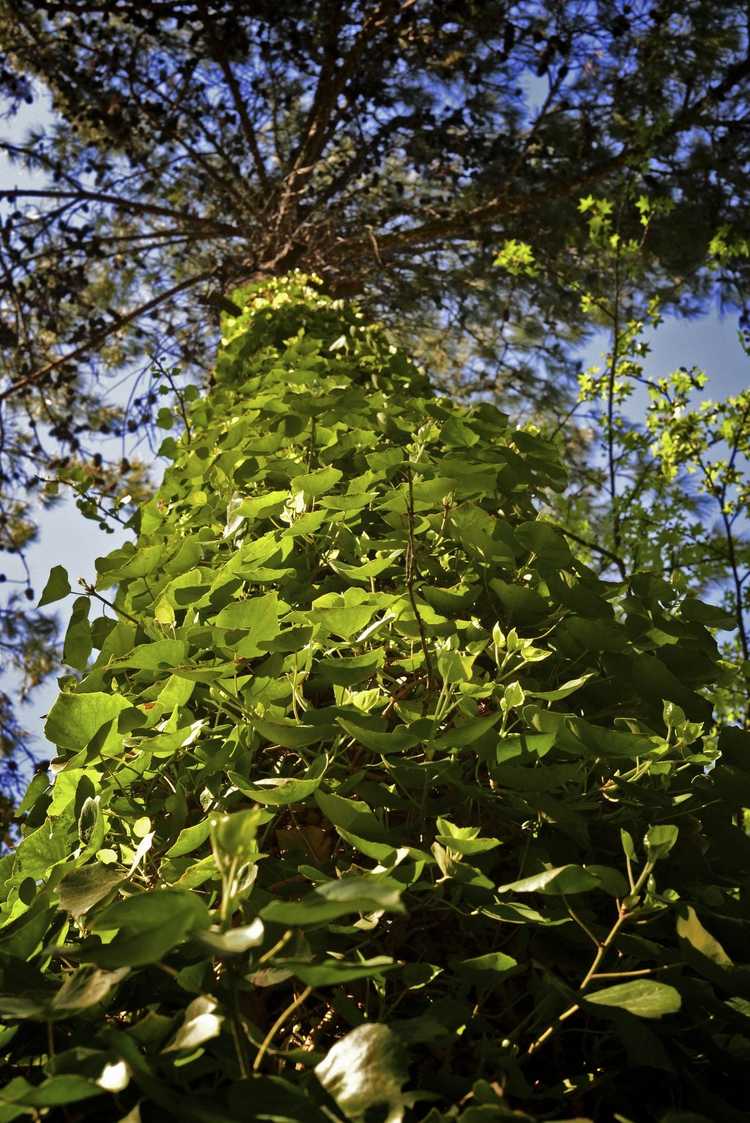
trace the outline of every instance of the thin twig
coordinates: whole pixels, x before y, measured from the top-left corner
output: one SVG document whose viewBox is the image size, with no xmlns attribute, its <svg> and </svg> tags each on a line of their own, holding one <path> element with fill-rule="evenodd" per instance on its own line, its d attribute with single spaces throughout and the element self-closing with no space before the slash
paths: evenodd
<svg viewBox="0 0 750 1123">
<path fill-rule="evenodd" d="M 606 937 L 601 941 L 597 941 L 597 950 L 589 969 L 579 985 L 579 991 L 583 992 L 594 978 L 605 977 L 598 970 L 599 965 L 616 938 L 621 928 L 633 911 L 624 900 L 619 902 L 617 917 Z M 549 1025 L 545 1029 L 530 1045 L 525 1055 L 532 1056 L 556 1031 L 562 1023 L 577 1012 L 581 1007 L 581 1003 L 577 1002 L 572 1004 Z M 633 887 L 631 897 L 637 896 L 653 869 L 653 862 L 647 862 L 641 874 Z"/>
<path fill-rule="evenodd" d="M 124 326 L 183 291 L 213 276 L 214 270 L 207 270 L 178 283 L 156 297 L 128 312 L 118 316 L 116 320 L 91 336 L 84 343 L 35 371 L 14 382 L 0 393 L 0 403 L 25 387 L 38 383 L 54 370 L 65 364 L 83 356 Z"/>
<path fill-rule="evenodd" d="M 142 622 L 114 603 L 103 596 L 95 590 L 94 586 L 82 579 L 80 583 L 88 595 L 96 599 L 108 607 L 119 615 L 127 619 L 137 626 L 142 628 Z"/>
<path fill-rule="evenodd" d="M 252 1068 L 254 1072 L 258 1071 L 262 1063 L 263 1058 L 270 1044 L 277 1032 L 290 1015 L 305 1001 L 312 991 L 312 987 L 308 986 L 290 1003 L 274 1022 L 260 1046 L 253 1063 Z"/>
<path fill-rule="evenodd" d="M 600 945 L 600 941 L 591 931 L 585 923 L 578 916 L 570 905 L 564 893 L 562 896 L 563 902 L 571 918 L 577 924 L 593 943 L 597 949 Z"/>
<path fill-rule="evenodd" d="M 406 580 L 408 596 L 414 613 L 418 628 L 428 676 L 428 686 L 432 689 L 435 679 L 423 621 L 419 612 L 414 591 L 414 580 L 416 547 L 414 533 L 414 508 L 412 467 L 408 463 L 407 468 L 408 498 L 407 509 L 408 540 L 406 554 Z"/>
</svg>

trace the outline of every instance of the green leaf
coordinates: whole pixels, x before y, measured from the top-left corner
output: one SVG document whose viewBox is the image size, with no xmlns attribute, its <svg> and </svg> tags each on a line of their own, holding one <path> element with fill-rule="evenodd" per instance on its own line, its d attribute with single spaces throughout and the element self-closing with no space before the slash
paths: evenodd
<svg viewBox="0 0 750 1123">
<path fill-rule="evenodd" d="M 187 643 L 181 640 L 163 639 L 137 646 L 128 654 L 116 660 L 113 665 L 117 667 L 129 667 L 137 669 L 156 670 L 163 668 L 171 668 L 185 662 L 188 655 L 189 648 Z"/>
<path fill-rule="evenodd" d="M 346 732 L 358 742 L 373 751 L 384 755 L 402 752 L 420 743 L 421 738 L 400 726 L 388 732 L 381 732 L 366 727 L 347 719 L 340 718 L 336 720 Z"/>
<path fill-rule="evenodd" d="M 63 648 L 63 662 L 78 670 L 85 670 L 93 647 L 93 639 L 88 616 L 90 608 L 90 598 L 86 596 L 77 597 L 74 602 L 69 624 L 65 636 Z"/>
<path fill-rule="evenodd" d="M 276 637 L 280 631 L 278 597 L 274 591 L 265 595 L 232 602 L 220 611 L 212 620 L 215 625 L 231 631 L 237 630 L 248 631 L 248 636 L 233 645 L 238 654 L 245 658 L 253 658 L 265 653 L 262 644 Z"/>
<path fill-rule="evenodd" d="M 202 899 L 197 894 L 173 889 L 161 889 L 135 893 L 108 906 L 96 914 L 89 924 L 90 929 L 95 932 L 124 929 L 135 931 L 145 931 L 156 928 L 179 915 L 190 928 L 206 927 L 209 921 L 209 913 Z"/>
<path fill-rule="evenodd" d="M 437 666 L 438 672 L 443 682 L 448 684 L 464 682 L 471 679 L 473 666 L 476 656 L 472 654 L 461 652 L 457 650 L 448 650 L 440 653 L 437 659 Z"/>
<path fill-rule="evenodd" d="M 548 524 L 540 521 L 533 521 L 524 523 L 514 528 L 515 537 L 525 548 L 538 556 L 539 560 L 557 569 L 566 568 L 571 562 L 571 554 L 564 536 L 559 531 Z"/>
<path fill-rule="evenodd" d="M 51 570 L 46 584 L 38 603 L 38 608 L 54 602 L 66 596 L 71 592 L 71 588 L 67 571 L 62 565 L 56 565 Z"/>
<path fill-rule="evenodd" d="M 84 944 L 65 947 L 63 954 L 107 968 L 144 966 L 159 961 L 188 935 L 197 929 L 208 927 L 210 919 L 207 908 L 200 898 L 184 890 L 164 889 L 140 894 L 110 906 L 94 918 L 91 930 L 107 932 L 117 928 L 118 933 L 110 943 L 99 944 L 91 940 Z"/>
<path fill-rule="evenodd" d="M 253 859 L 257 854 L 256 838 L 259 825 L 267 821 L 268 815 L 259 809 L 252 808 L 229 814 L 214 813 L 209 819 L 212 842 L 216 848 L 231 859 Z"/>
<path fill-rule="evenodd" d="M 281 511 L 289 499 L 289 492 L 285 490 L 273 490 L 260 495 L 245 499 L 240 504 L 234 513 L 251 519 L 266 518 Z"/>
<path fill-rule="evenodd" d="M 404 886 L 390 878 L 380 876 L 366 877 L 349 876 L 336 880 L 325 882 L 299 901 L 293 902 L 273 900 L 259 911 L 263 921 L 279 923 L 288 926 L 304 926 L 310 924 L 317 924 L 356 912 L 364 914 L 381 910 L 392 912 L 405 912 L 400 900 Z"/>
<path fill-rule="evenodd" d="M 596 992 L 586 994 L 583 999 L 586 1005 L 613 1007 L 643 1018 L 654 1019 L 677 1012 L 682 1004 L 680 993 L 672 986 L 649 979 L 640 979 L 612 986 Z"/>
<path fill-rule="evenodd" d="M 518 967 L 517 960 L 510 956 L 500 952 L 490 952 L 485 954 L 453 962 L 453 968 L 457 973 L 490 985 Z"/>
<path fill-rule="evenodd" d="M 701 601 L 694 597 L 690 596 L 685 598 L 680 607 L 680 613 L 686 620 L 696 622 L 709 627 L 724 628 L 732 628 L 737 626 L 737 619 L 734 614 L 726 611 L 719 607 Z"/>
<path fill-rule="evenodd" d="M 116 694 L 90 692 L 78 694 L 61 694 L 50 711 L 45 726 L 45 734 L 50 741 L 63 748 L 75 751 L 86 748 L 94 736 L 108 723 L 116 719 L 120 712 L 131 707 L 132 703 L 126 698 Z M 113 729 L 107 737 L 102 749 L 102 754 L 121 745 L 122 738 Z"/>
<path fill-rule="evenodd" d="M 708 959 L 718 967 L 726 969 L 733 967 L 733 962 L 719 942 L 704 928 L 692 906 L 681 904 L 678 908 L 676 923 L 676 929 L 678 937 L 686 942 L 702 956 Z"/>
<path fill-rule="evenodd" d="M 320 623 L 325 630 L 345 640 L 349 640 L 366 627 L 377 610 L 377 605 L 364 604 L 347 606 L 326 608 L 316 607 L 311 611 L 310 616 L 311 621 Z"/>
<path fill-rule="evenodd" d="M 497 595 L 510 619 L 515 623 L 536 622 L 549 612 L 549 607 L 545 599 L 533 590 L 523 585 L 511 584 L 499 578 L 494 578 L 489 581 L 490 586 Z"/>
<path fill-rule="evenodd" d="M 621 828 L 620 833 L 621 844 L 626 857 L 630 859 L 630 861 L 638 861 L 632 836 L 629 832 Z"/>
<path fill-rule="evenodd" d="M 166 852 L 166 858 L 175 858 L 191 853 L 200 847 L 209 838 L 210 826 L 208 819 L 204 819 L 194 825 L 182 829 L 179 834 L 175 843 Z"/>
<path fill-rule="evenodd" d="M 378 648 L 358 656 L 321 659 L 316 666 L 316 670 L 326 682 L 343 686 L 352 686 L 370 679 L 375 672 L 384 665 L 385 648 Z"/>
<path fill-rule="evenodd" d="M 591 679 L 595 677 L 594 673 L 590 672 L 571 680 L 552 690 L 548 691 L 527 691 L 527 696 L 548 701 L 556 701 L 564 699 L 576 691 Z"/>
<path fill-rule="evenodd" d="M 501 844 L 497 838 L 479 838 L 480 827 L 459 827 L 443 817 L 437 817 L 436 824 L 439 832 L 436 836 L 437 841 L 447 848 L 461 854 L 470 855 L 487 852 Z"/>
<path fill-rule="evenodd" d="M 396 968 L 398 964 L 391 958 L 384 956 L 379 956 L 354 962 L 328 958 L 324 963 L 316 964 L 305 961 L 287 959 L 273 961 L 307 985 L 315 987 L 320 986 L 335 986 L 363 978 L 380 978 L 383 974 Z"/>
<path fill-rule="evenodd" d="M 312 498 L 329 492 L 343 477 L 343 473 L 338 469 L 330 467 L 319 469 L 306 474 L 293 477 L 291 483 L 292 492 L 302 492 L 306 501 Z"/>
<path fill-rule="evenodd" d="M 324 1115 L 313 1101 L 309 1091 L 303 1087 L 290 1083 L 288 1079 L 277 1076 L 261 1076 L 257 1074 L 250 1079 L 233 1082 L 227 1092 L 233 1120 L 246 1120 L 248 1115 L 248 1105 L 252 1104 L 252 1112 L 256 1119 L 281 1123 L 331 1123 L 330 1114 Z"/>
<path fill-rule="evenodd" d="M 564 621 L 560 629 L 572 637 L 578 645 L 592 652 L 620 652 L 627 646 L 627 634 L 622 626 L 612 621 L 597 619 L 589 619 L 578 616 L 571 616 Z"/>
<path fill-rule="evenodd" d="M 679 827 L 672 825 L 657 825 L 649 828 L 643 840 L 647 861 L 654 862 L 666 856 L 676 843 L 679 832 Z"/>
<path fill-rule="evenodd" d="M 387 557 L 372 559 L 359 565 L 346 564 L 338 559 L 329 561 L 330 567 L 337 573 L 343 576 L 350 582 L 369 585 L 371 579 L 378 576 L 393 566 L 395 557 L 399 554 L 393 554 Z"/>
<path fill-rule="evenodd" d="M 498 892 L 538 892 L 548 895 L 574 894 L 601 888 L 615 896 L 624 895 L 627 891 L 627 884 L 623 876 L 617 870 L 599 866 L 586 867 L 570 864 L 565 866 L 549 869 L 535 875 L 510 883 L 498 887 Z"/>
<path fill-rule="evenodd" d="M 615 729 L 594 725 L 580 718 L 568 718 L 567 725 L 573 739 L 577 740 L 585 749 L 597 756 L 634 759 L 648 755 L 661 747 L 662 743 L 660 738 L 628 733 Z"/>
<path fill-rule="evenodd" d="M 167 1053 L 184 1050 L 192 1051 L 207 1041 L 217 1037 L 222 1030 L 223 1015 L 217 1013 L 217 1004 L 214 998 L 201 995 L 190 1002 L 185 1011 L 182 1024 L 170 1042 L 162 1049 L 162 1053 Z"/>
<path fill-rule="evenodd" d="M 377 819 L 368 805 L 362 801 L 357 801 L 342 797 L 336 794 L 317 791 L 315 795 L 315 801 L 325 817 L 336 826 L 348 831 L 361 838 L 379 842 L 388 842 L 388 834 L 382 823 Z"/>
<path fill-rule="evenodd" d="M 289 777 L 276 777 L 264 779 L 252 784 L 235 772 L 230 771 L 228 775 L 230 780 L 245 794 L 257 802 L 273 806 L 283 806 L 302 802 L 317 789 L 323 776 L 311 779 L 296 779 Z"/>
<path fill-rule="evenodd" d="M 500 719 L 501 714 L 497 712 L 483 717 L 476 718 L 460 723 L 430 742 L 435 749 L 462 747 L 472 744 L 478 740 L 486 733 L 495 726 Z"/>
<path fill-rule="evenodd" d="M 408 1077 L 408 1060 L 404 1046 L 396 1034 L 386 1025 L 375 1022 L 368 1022 L 356 1027 L 334 1044 L 314 1071 L 319 1081 L 351 1123 L 366 1123 L 367 1112 L 382 1104 L 386 1113 L 382 1118 L 382 1123 L 402 1123 L 405 1108 L 412 1100 L 401 1092 Z"/>
<path fill-rule="evenodd" d="M 331 731 L 331 727 L 326 725 L 316 725 L 299 722 L 295 720 L 273 720 L 266 718 L 253 717 L 253 725 L 263 737 L 271 743 L 285 748 L 294 749 L 306 747 L 315 744 L 328 737 Z"/>
<path fill-rule="evenodd" d="M 58 890 L 61 908 L 71 913 L 74 918 L 84 915 L 88 910 L 104 898 L 119 884 L 125 879 L 125 873 L 97 862 L 90 865 L 68 871 L 61 881 Z"/>
<path fill-rule="evenodd" d="M 21 1101 L 29 1107 L 42 1108 L 62 1106 L 70 1104 L 102 1094 L 102 1090 L 98 1085 L 82 1076 L 71 1074 L 65 1074 L 50 1077 L 26 1093 Z"/>
<path fill-rule="evenodd" d="M 54 1015 L 59 1014 L 64 1016 L 71 1011 L 87 1009 L 104 1001 L 112 991 L 129 973 L 129 969 L 124 967 L 114 971 L 110 971 L 84 966 L 66 978 L 62 986 L 55 995 L 50 1005 L 50 1013 Z"/>
</svg>

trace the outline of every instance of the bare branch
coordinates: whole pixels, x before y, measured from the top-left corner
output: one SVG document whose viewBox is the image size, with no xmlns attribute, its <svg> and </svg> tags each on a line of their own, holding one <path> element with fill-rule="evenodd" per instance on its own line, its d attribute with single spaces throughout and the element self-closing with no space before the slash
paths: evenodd
<svg viewBox="0 0 750 1123">
<path fill-rule="evenodd" d="M 5 401 L 26 387 L 39 383 L 54 370 L 88 353 L 125 325 L 164 303 L 181 292 L 213 276 L 215 270 L 208 270 L 182 281 L 149 301 L 122 315 L 114 322 L 93 335 L 80 346 L 52 361 L 36 371 L 14 382 L 0 393 L 0 402 Z"/>
<path fill-rule="evenodd" d="M 83 189 L 72 191 L 60 191 L 48 189 L 12 189 L 0 190 L 0 199 L 4 198 L 11 202 L 20 197 L 31 198 L 64 199 L 85 202 L 97 202 L 128 210 L 141 214 L 153 214 L 173 218 L 191 225 L 200 225 L 209 226 L 214 232 L 244 237 L 244 232 L 237 227 L 202 216 L 136 200 L 131 200 L 106 193 L 88 191 Z"/>
</svg>

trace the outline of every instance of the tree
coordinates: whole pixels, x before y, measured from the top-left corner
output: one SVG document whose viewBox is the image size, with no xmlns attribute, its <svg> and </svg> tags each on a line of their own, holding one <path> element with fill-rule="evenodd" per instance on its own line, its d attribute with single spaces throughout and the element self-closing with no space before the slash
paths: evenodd
<svg viewBox="0 0 750 1123">
<path fill-rule="evenodd" d="M 728 665 L 721 689 L 713 691 L 713 705 L 724 720 L 750 724 L 750 541 L 747 534 L 750 509 L 748 418 L 750 399 L 745 390 L 718 402 L 704 396 L 710 376 L 696 367 L 683 367 L 660 376 L 646 377 L 644 363 L 649 351 L 643 327 L 657 328 L 663 323 L 658 297 L 644 297 L 644 243 L 663 218 L 665 204 L 655 206 L 645 195 L 616 206 L 609 200 L 587 196 L 580 203 L 600 263 L 587 291 L 576 277 L 575 261 L 568 267 L 569 283 L 610 334 L 610 346 L 604 362 L 579 374 L 579 397 L 568 418 L 591 427 L 588 463 L 576 471 L 576 484 L 553 502 L 554 518 L 575 538 L 599 573 L 622 578 L 628 572 L 657 572 L 680 589 L 695 589 L 720 600 L 720 605 L 702 611 L 701 622 L 723 628 L 722 650 Z M 535 274 L 539 268 L 531 246 L 511 240 L 500 252 L 497 263 L 512 273 Z M 730 240 L 720 231 L 710 247 L 715 257 L 748 256 L 748 244 Z M 621 218 L 626 204 L 639 213 L 642 230 L 638 240 L 623 237 Z M 640 420 L 628 407 L 636 389 L 647 390 L 647 405 Z M 562 424 L 544 427 L 560 443 L 564 438 Z M 747 332 L 739 337 L 747 354 Z"/>
<path fill-rule="evenodd" d="M 211 367 L 216 340 L 206 308 L 223 305 L 227 288 L 257 273 L 279 274 L 296 265 L 319 272 L 333 293 L 361 292 L 370 314 L 384 319 L 454 394 L 482 393 L 518 412 L 565 412 L 574 382 L 570 347 L 589 321 L 556 270 L 570 247 L 579 196 L 595 188 L 615 196 L 624 185 L 646 186 L 677 205 L 649 252 L 648 286 L 688 311 L 697 307 L 714 283 L 703 268 L 708 242 L 722 224 L 737 223 L 745 197 L 748 36 L 744 4 L 505 3 L 498 0 L 397 0 L 236 5 L 220 2 L 14 3 L 3 4 L 4 84 L 12 104 L 33 96 L 34 82 L 50 90 L 56 120 L 4 150 L 41 184 L 5 193 L 1 270 L 4 362 L 2 476 L 6 550 L 22 551 L 30 494 L 48 499 L 62 477 L 102 515 L 116 494 L 142 498 L 131 457 L 109 463 L 96 444 L 98 434 L 136 433 L 154 417 L 151 387 L 134 391 L 131 410 L 106 404 L 111 374 L 177 364 L 200 381 Z M 492 265 L 498 243 L 509 237 L 531 239 L 550 267 L 539 275 L 504 281 Z M 736 260 L 727 263 L 720 284 L 726 299 L 743 303 L 743 266 Z M 580 247 L 580 279 L 596 262 Z"/>
<path fill-rule="evenodd" d="M 4 1105 L 17 1116 L 65 1106 L 81 1121 L 176 1119 L 222 1123 L 280 1115 L 291 1121 L 423 1121 L 576 1118 L 739 1120 L 744 1115 L 747 1036 L 745 986 L 747 836 L 743 819 L 750 734 L 714 727 L 709 693 L 719 669 L 716 642 L 699 620 L 706 606 L 652 573 L 603 582 L 576 554 L 577 544 L 540 517 L 537 507 L 565 484 L 553 447 L 486 403 L 465 407 L 434 395 L 425 377 L 356 307 L 331 300 L 297 274 L 234 294 L 240 315 L 227 317 L 211 393 L 187 395 L 185 432 L 164 442 L 171 464 L 156 496 L 138 511 L 138 540 L 99 560 L 97 587 L 74 602 L 67 640 L 82 678 L 64 680 L 46 729 L 59 748 L 54 785 L 40 774 L 24 799 L 24 839 L 0 864 Z M 69 596 L 67 575 L 56 569 L 44 599 Z"/>
</svg>

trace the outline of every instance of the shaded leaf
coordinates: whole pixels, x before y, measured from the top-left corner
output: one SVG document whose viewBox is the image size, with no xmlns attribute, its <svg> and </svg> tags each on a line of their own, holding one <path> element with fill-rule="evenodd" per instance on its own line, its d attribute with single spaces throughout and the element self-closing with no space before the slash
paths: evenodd
<svg viewBox="0 0 750 1123">
<path fill-rule="evenodd" d="M 397 1036 L 388 1026 L 375 1022 L 368 1022 L 352 1030 L 336 1043 L 315 1068 L 315 1075 L 351 1123 L 365 1123 L 366 1113 L 377 1105 L 384 1105 L 387 1113 L 382 1123 L 401 1123 L 410 1098 L 403 1095 L 402 1088 L 408 1077 L 408 1063 L 405 1048 Z"/>
</svg>

